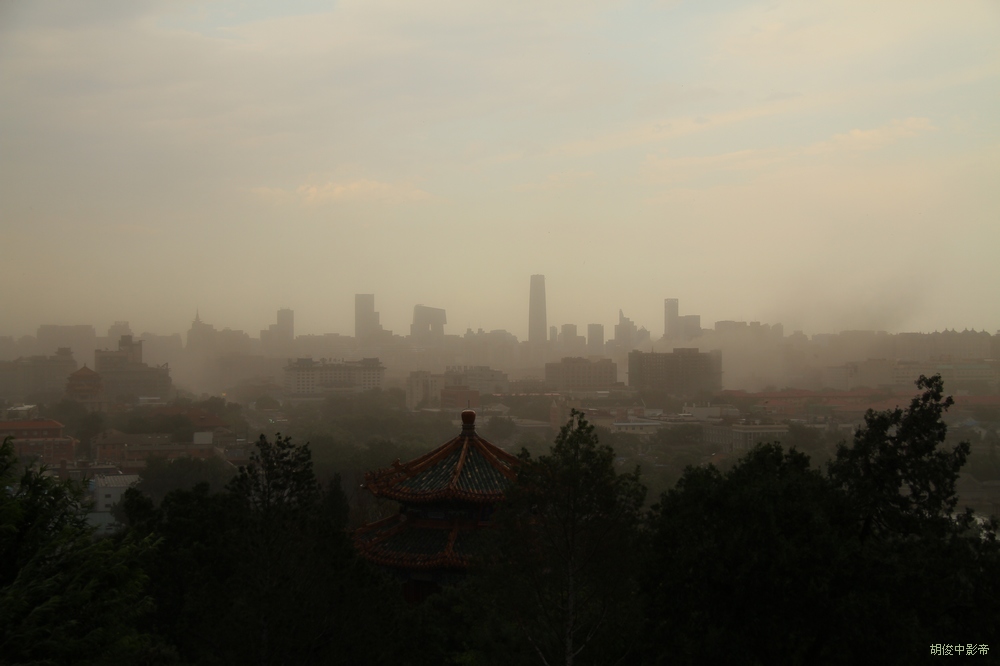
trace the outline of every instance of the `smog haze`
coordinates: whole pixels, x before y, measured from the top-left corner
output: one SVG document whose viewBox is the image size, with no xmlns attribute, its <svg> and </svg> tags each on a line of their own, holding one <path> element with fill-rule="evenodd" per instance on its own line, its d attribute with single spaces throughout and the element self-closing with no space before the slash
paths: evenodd
<svg viewBox="0 0 1000 666">
<path fill-rule="evenodd" d="M 529 275 L 545 274 L 549 324 L 615 324 L 620 310 L 659 337 L 666 297 L 703 319 L 782 322 L 786 331 L 1000 329 L 1000 308 L 992 294 L 1000 283 L 1000 8 L 992 2 L 688 2 L 412 3 L 368 2 L 10 2 L 0 5 L 0 271 L 4 284 L 0 336 L 32 335 L 40 324 L 93 324 L 99 331 L 127 319 L 134 331 L 186 332 L 196 312 L 208 322 L 257 334 L 282 306 L 295 310 L 297 334 L 354 333 L 354 294 L 375 293 L 383 327 L 405 335 L 416 303 L 447 310 L 447 333 L 503 328 L 527 340 Z"/>
</svg>

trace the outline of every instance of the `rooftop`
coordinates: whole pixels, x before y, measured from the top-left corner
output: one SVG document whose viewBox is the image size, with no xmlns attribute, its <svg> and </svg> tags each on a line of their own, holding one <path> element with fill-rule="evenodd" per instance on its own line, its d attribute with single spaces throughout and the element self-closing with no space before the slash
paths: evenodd
<svg viewBox="0 0 1000 666">
<path fill-rule="evenodd" d="M 517 458 L 483 439 L 475 431 L 475 412 L 467 410 L 462 413 L 463 427 L 461 434 L 438 448 L 405 464 L 395 461 L 391 467 L 366 474 L 365 485 L 374 495 L 402 502 L 433 502 L 445 500 L 456 500 L 480 503 L 492 503 L 502 500 L 505 491 L 516 477 Z"/>
</svg>

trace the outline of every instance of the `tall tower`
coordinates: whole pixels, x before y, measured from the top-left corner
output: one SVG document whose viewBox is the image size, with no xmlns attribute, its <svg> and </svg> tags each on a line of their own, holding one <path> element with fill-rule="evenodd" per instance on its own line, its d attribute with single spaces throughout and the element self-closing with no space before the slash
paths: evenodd
<svg viewBox="0 0 1000 666">
<path fill-rule="evenodd" d="M 547 322 L 545 288 L 545 280 L 544 275 L 532 275 L 530 281 L 529 324 L 528 343 L 544 344 L 547 338 Z"/>
<path fill-rule="evenodd" d="M 355 294 L 355 337 L 358 342 L 368 342 L 378 326 L 378 313 L 375 312 L 375 299 L 374 294 Z"/>
<path fill-rule="evenodd" d="M 277 321 L 276 332 L 283 341 L 290 341 L 294 340 L 294 311 L 288 308 L 283 308 L 278 310 L 277 315 Z"/>
<path fill-rule="evenodd" d="M 664 300 L 665 313 L 664 326 L 664 336 L 669 338 L 678 336 L 680 332 L 679 327 L 679 301 L 675 298 L 668 298 Z"/>
<path fill-rule="evenodd" d="M 588 324 L 587 346 L 588 354 L 593 355 L 604 355 L 604 328 L 602 324 Z"/>
</svg>

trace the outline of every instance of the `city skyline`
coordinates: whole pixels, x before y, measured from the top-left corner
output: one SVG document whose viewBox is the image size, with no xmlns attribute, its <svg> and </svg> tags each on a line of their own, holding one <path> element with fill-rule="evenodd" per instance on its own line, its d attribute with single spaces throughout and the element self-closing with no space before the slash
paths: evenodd
<svg viewBox="0 0 1000 666">
<path fill-rule="evenodd" d="M 24 336 L 34 336 L 39 328 L 47 326 L 91 326 L 99 338 L 106 332 L 117 340 L 118 330 L 126 324 L 136 337 L 145 333 L 159 335 L 180 335 L 185 339 L 194 322 L 220 330 L 226 329 L 245 332 L 252 339 L 261 340 L 282 330 L 285 337 L 292 339 L 300 335 L 316 335 L 335 334 L 357 339 L 358 330 L 365 331 L 363 341 L 367 344 L 382 344 L 371 336 L 373 331 L 381 335 L 391 334 L 406 337 L 411 336 L 414 312 L 435 311 L 447 312 L 446 308 L 431 308 L 418 303 L 411 311 L 409 322 L 394 328 L 380 325 L 381 312 L 376 309 L 377 294 L 353 294 L 353 314 L 349 325 L 339 330 L 303 330 L 292 320 L 298 321 L 298 315 L 294 309 L 283 307 L 270 311 L 269 319 L 262 319 L 258 327 L 243 329 L 203 315 L 197 308 L 194 316 L 184 325 L 172 330 L 155 330 L 144 327 L 126 317 L 120 317 L 105 326 L 92 321 L 46 321 L 35 324 L 25 323 L 21 333 L 13 333 L 0 327 L 0 335 L 17 339 Z M 701 318 L 700 329 L 705 331 L 714 330 L 717 323 L 740 322 L 782 326 L 785 336 L 798 331 L 808 336 L 840 333 L 847 331 L 874 331 L 892 334 L 905 333 L 932 333 L 950 330 L 958 331 L 967 330 L 988 332 L 992 335 L 1000 335 L 1000 330 L 959 326 L 948 326 L 932 330 L 897 330 L 842 328 L 827 330 L 805 331 L 790 328 L 780 321 L 769 321 L 737 317 L 707 318 L 695 312 L 696 307 L 684 307 L 682 299 L 668 298 L 660 300 L 659 321 L 649 322 L 629 317 L 638 329 L 646 329 L 654 340 L 667 335 L 666 327 L 671 316 L 677 321 Z M 602 340 L 615 337 L 603 332 L 613 330 L 616 318 L 607 317 L 607 323 L 592 320 L 555 323 L 552 317 L 547 318 L 553 324 L 545 329 L 544 342 L 549 342 L 549 329 L 572 325 L 589 340 L 592 326 L 601 327 Z M 501 330 L 509 332 L 523 342 L 529 341 L 529 312 L 520 327 L 503 326 L 490 328 L 444 324 L 444 334 L 462 336 L 468 330 Z M 533 275 L 532 278 L 541 278 L 541 310 L 544 318 L 546 312 L 544 275 Z M 671 337 L 690 339 L 691 329 L 677 328 Z M 530 310 L 531 295 L 525 299 L 526 310 Z M 678 317 L 678 309 L 685 314 Z"/>
<path fill-rule="evenodd" d="M 383 329 L 405 333 L 415 304 L 448 311 L 448 332 L 503 328 L 526 338 L 525 275 L 546 274 L 548 322 L 614 325 L 618 309 L 656 333 L 667 296 L 709 322 L 726 319 L 783 323 L 787 331 L 1000 329 L 1000 305 L 981 296 L 1000 282 L 1000 196 L 1000 11 L 995 3 L 729 2 L 724 4 L 600 2 L 515 6 L 391 2 L 185 3 L 111 3 L 95 8 L 43 1 L 0 5 L 0 199 L 0 326 L 4 335 L 28 335 L 37 324 L 93 322 L 99 329 L 125 318 L 141 331 L 182 332 L 198 308 L 204 319 L 255 334 L 269 325 L 278 306 L 295 310 L 298 333 L 351 332 L 354 293 L 375 293 Z"/>
</svg>

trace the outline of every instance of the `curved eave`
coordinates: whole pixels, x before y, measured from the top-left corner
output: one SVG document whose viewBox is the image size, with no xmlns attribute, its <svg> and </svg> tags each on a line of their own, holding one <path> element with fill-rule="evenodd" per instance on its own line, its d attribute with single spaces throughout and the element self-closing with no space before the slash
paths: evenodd
<svg viewBox="0 0 1000 666">
<path fill-rule="evenodd" d="M 493 470 L 510 483 L 516 481 L 516 467 L 519 463 L 518 459 L 473 433 L 462 434 L 438 448 L 405 464 L 395 463 L 389 468 L 367 473 L 365 477 L 365 485 L 374 495 L 398 501 L 415 502 L 429 502 L 447 500 L 455 500 L 479 503 L 494 503 L 503 499 L 503 490 L 472 490 L 458 486 L 469 451 L 475 449 L 479 455 Z M 453 473 L 444 487 L 426 489 L 404 487 L 404 483 L 440 463 L 458 450 L 462 451 Z"/>
</svg>

